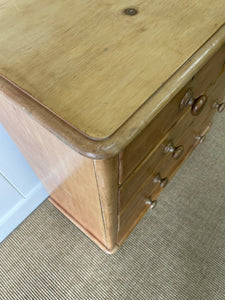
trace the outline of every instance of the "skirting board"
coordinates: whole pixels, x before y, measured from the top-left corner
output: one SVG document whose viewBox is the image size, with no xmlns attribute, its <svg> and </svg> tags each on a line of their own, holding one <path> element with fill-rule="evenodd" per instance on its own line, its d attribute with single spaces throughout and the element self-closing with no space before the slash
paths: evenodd
<svg viewBox="0 0 225 300">
<path fill-rule="evenodd" d="M 32 189 L 25 199 L 18 193 L 19 197 L 14 205 L 0 218 L 0 242 L 2 242 L 12 231 L 32 213 L 48 196 L 48 194 L 44 188 L 41 183 Z M 1 195 L 4 194 L 4 198 L 8 195 L 10 197 L 12 196 L 10 183 L 9 183 L 3 178 L 0 179 L 5 181 L 4 186 L 2 183 L 1 188 L 3 186 L 5 190 L 1 190 Z M 8 200 L 5 198 L 1 201 Z"/>
</svg>

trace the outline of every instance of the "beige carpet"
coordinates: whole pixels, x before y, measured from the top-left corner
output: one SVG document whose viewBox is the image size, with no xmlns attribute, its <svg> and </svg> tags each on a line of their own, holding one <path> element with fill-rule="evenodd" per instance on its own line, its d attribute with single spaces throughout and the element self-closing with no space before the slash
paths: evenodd
<svg viewBox="0 0 225 300">
<path fill-rule="evenodd" d="M 46 200 L 31 216 L 0 245 L 0 299 L 99 299 L 180 299 L 200 300 L 225 299 L 225 266 L 224 243 L 225 215 L 225 114 L 216 115 L 215 124 L 208 135 L 207 140 L 198 147 L 159 198 L 159 203 L 155 210 L 149 211 L 117 253 L 111 256 L 105 254 Z"/>
</svg>

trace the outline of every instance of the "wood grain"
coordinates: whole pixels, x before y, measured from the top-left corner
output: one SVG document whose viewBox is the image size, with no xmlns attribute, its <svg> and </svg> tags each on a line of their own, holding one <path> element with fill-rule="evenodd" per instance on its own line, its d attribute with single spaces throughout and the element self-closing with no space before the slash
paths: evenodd
<svg viewBox="0 0 225 300">
<path fill-rule="evenodd" d="M 99 194 L 100 203 L 101 203 L 102 214 L 104 219 L 104 223 L 106 235 L 106 245 L 108 249 L 113 249 L 116 244 L 117 233 L 118 221 L 117 217 L 118 207 L 118 156 L 105 160 L 93 160 L 94 165 Z"/>
<path fill-rule="evenodd" d="M 82 133 L 95 139 L 104 139 L 110 136 L 144 104 L 146 100 L 192 56 L 223 24 L 225 19 L 224 6 L 224 0 L 215 0 L 213 6 L 209 0 L 201 1 L 171 1 L 167 4 L 163 1 L 132 1 L 124 0 L 119 2 L 114 0 L 106 1 L 95 0 L 91 1 L 55 0 L 30 0 L 10 1 L 0 0 L 0 73 L 29 94 L 47 108 Z M 131 5 L 138 8 L 138 14 L 131 17 L 124 14 L 123 10 Z"/>
<path fill-rule="evenodd" d="M 167 171 L 171 170 L 180 164 L 180 159 L 182 162 L 182 157 L 189 153 L 189 149 L 193 142 L 193 138 L 192 134 L 193 128 L 201 130 L 202 123 L 203 125 L 215 114 L 216 110 L 212 107 L 215 100 L 222 94 L 225 96 L 225 72 L 223 72 L 216 81 L 206 93 L 208 99 L 208 103 L 201 113 L 201 114 L 196 117 L 191 114 L 191 109 L 187 110 L 176 124 L 160 141 L 148 154 L 141 164 L 137 167 L 121 186 L 119 190 L 119 211 L 123 211 L 129 203 L 134 198 L 136 193 L 141 190 L 146 179 L 151 177 L 153 173 L 156 175 L 158 171 L 158 166 L 161 165 L 170 157 L 169 164 Z M 164 149 L 171 140 L 176 147 L 182 145 L 184 149 L 182 156 L 177 160 L 173 158 L 171 153 L 164 154 Z M 132 157 L 136 157 L 134 153 Z M 186 135 L 183 133 L 186 132 Z"/>
<path fill-rule="evenodd" d="M 188 148 L 190 143 L 189 139 L 185 140 L 180 138 L 184 133 L 188 129 L 193 126 L 194 118 L 191 114 L 189 109 L 186 113 L 171 131 L 167 134 L 164 137 L 152 151 L 148 155 L 145 159 L 132 174 L 122 185 L 119 192 L 120 206 L 120 211 L 122 212 L 139 191 L 148 178 L 152 177 L 153 172 L 156 175 L 158 172 L 159 165 L 163 164 L 165 160 L 167 160 L 169 156 L 170 158 L 169 160 L 172 167 L 179 164 L 179 160 L 183 160 L 182 157 L 178 160 L 172 159 L 172 155 L 169 153 L 165 155 L 164 150 L 168 143 L 172 141 L 176 147 L 181 145 L 184 147 L 184 151 L 183 156 L 189 150 Z"/>
<path fill-rule="evenodd" d="M 147 155 L 160 141 L 186 111 L 188 109 L 180 109 L 180 104 L 187 91 L 191 90 L 193 93 L 193 98 L 196 99 L 205 94 L 207 95 L 210 88 L 215 85 L 215 83 L 224 70 L 225 60 L 225 46 L 223 46 L 203 68 L 198 72 L 193 77 L 176 95 L 166 106 L 142 132 L 119 154 L 120 158 L 119 162 L 120 164 L 119 179 L 120 185 Z M 222 89 L 224 85 L 219 82 L 220 89 Z"/>
<path fill-rule="evenodd" d="M 156 174 L 160 173 L 162 177 L 171 177 L 208 130 L 205 126 L 205 119 L 211 118 L 216 110 L 212 108 L 217 97 L 224 97 L 225 28 L 224 21 L 224 1 L 218 0 L 210 7 L 209 0 L 201 1 L 178 2 L 174 0 L 168 6 L 163 1 L 141 2 L 124 0 L 119 3 L 115 0 L 105 1 L 52 0 L 10 1 L 0 0 L 0 120 L 12 137 L 50 194 L 50 201 L 105 251 L 112 253 L 137 223 L 147 209 L 146 198 L 148 193 L 154 197 L 162 190 L 157 182 L 153 184 L 152 180 Z M 209 100 L 199 117 L 195 117 L 190 114 L 191 107 L 181 112 L 178 110 L 180 98 L 190 86 L 196 98 L 205 92 Z M 173 140 L 176 146 L 183 142 L 185 150 L 182 159 L 175 161 L 168 155 L 152 150 L 157 145 L 162 148 L 169 139 Z M 123 14 L 124 8 L 133 4 L 139 12 L 133 17 Z M 129 161 L 122 172 L 120 160 Z M 119 183 L 127 179 L 120 188 L 120 199 L 118 199 Z M 131 152 L 125 150 L 122 156 L 121 151 L 132 148 Z"/>
<path fill-rule="evenodd" d="M 0 95 L 1 102 L 0 117 L 1 122 L 15 142 L 51 196 L 53 203 L 67 216 L 82 228 L 91 238 L 107 248 L 106 235 L 104 221 L 104 217 L 98 191 L 93 160 L 82 156 L 63 143 L 55 136 L 49 132 L 32 119 L 20 108 L 13 106 L 7 98 Z M 106 207 L 106 214 L 108 213 Z"/>
<path fill-rule="evenodd" d="M 180 160 L 175 163 L 167 157 L 166 160 L 161 160 L 150 177 L 146 179 L 142 186 L 134 196 L 134 197 L 127 207 L 119 213 L 118 223 L 119 229 L 117 239 L 117 244 L 121 246 L 133 229 L 138 223 L 146 212 L 147 212 L 149 207 L 147 201 L 150 196 L 153 201 L 158 197 L 162 190 L 159 184 L 154 184 L 154 178 L 157 173 L 160 173 L 162 177 L 167 178 L 171 180 L 181 166 L 186 160 L 195 148 L 199 143 L 199 142 L 196 138 L 197 135 L 202 135 L 206 134 L 209 130 L 212 124 L 211 119 L 212 115 L 209 115 L 204 121 L 200 120 L 193 125 L 189 128 L 187 128 L 184 134 L 179 138 L 180 142 L 186 144 L 186 150 L 184 154 Z"/>
<path fill-rule="evenodd" d="M 22 107 L 30 116 L 49 131 L 58 137 L 62 141 L 70 147 L 80 153 L 91 158 L 101 159 L 114 156 L 123 149 L 139 134 L 182 88 L 207 62 L 225 43 L 225 24 L 178 70 L 150 97 L 132 116 L 132 118 L 128 119 L 110 138 L 102 141 L 96 141 L 88 138 L 80 133 L 63 120 L 57 117 L 51 112 L 41 105 L 31 97 L 26 94 L 9 82 L 0 76 L 0 93 L 8 97 L 11 102 L 16 106 Z"/>
<path fill-rule="evenodd" d="M 224 102 L 225 102 L 225 64 L 224 62 L 224 67 L 223 71 L 218 79 L 215 84 L 211 86 L 209 90 L 207 91 L 208 99 L 209 99 L 208 102 L 211 108 L 213 109 L 213 107 L 214 103 L 218 100 L 219 103 Z"/>
</svg>

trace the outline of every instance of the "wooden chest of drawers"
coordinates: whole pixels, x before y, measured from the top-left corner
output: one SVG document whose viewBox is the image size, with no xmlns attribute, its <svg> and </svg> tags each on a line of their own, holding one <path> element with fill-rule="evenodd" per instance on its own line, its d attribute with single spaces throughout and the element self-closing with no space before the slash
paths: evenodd
<svg viewBox="0 0 225 300">
<path fill-rule="evenodd" d="M 216 111 L 220 112 L 224 109 L 225 85 L 225 33 L 223 1 L 218 0 L 213 7 L 208 0 L 203 3 L 180 1 L 172 1 L 171 6 L 160 1 L 153 3 L 134 1 L 130 8 L 127 1 L 93 1 L 89 3 L 69 0 L 63 1 L 21 1 L 17 10 L 13 4 L 0 0 L 0 29 L 3 33 L 0 39 L 0 121 L 12 137 L 50 194 L 49 200 L 69 218 L 106 252 L 113 253 L 123 242 L 147 210 L 155 206 L 156 198 L 195 147 L 203 141 L 212 124 L 212 118 Z M 197 17 L 201 11 L 201 18 Z"/>
</svg>

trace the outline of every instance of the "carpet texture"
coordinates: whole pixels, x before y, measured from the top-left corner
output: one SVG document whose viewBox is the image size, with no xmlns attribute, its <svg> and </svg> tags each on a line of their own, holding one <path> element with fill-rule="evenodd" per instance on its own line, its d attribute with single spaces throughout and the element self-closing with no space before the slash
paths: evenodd
<svg viewBox="0 0 225 300">
<path fill-rule="evenodd" d="M 13 299 L 141 299 L 176 299 L 205 300 L 224 299 L 225 293 L 225 266 L 224 243 L 225 213 L 225 119 L 224 114 L 218 114 L 215 119 L 214 125 L 203 144 L 199 145 L 160 196 L 158 205 L 154 210 L 147 213 L 118 252 L 111 256 L 104 253 L 79 230 L 47 201 L 46 201 L 11 234 L 0 246 L 0 299 L 4 300 Z"/>
</svg>

